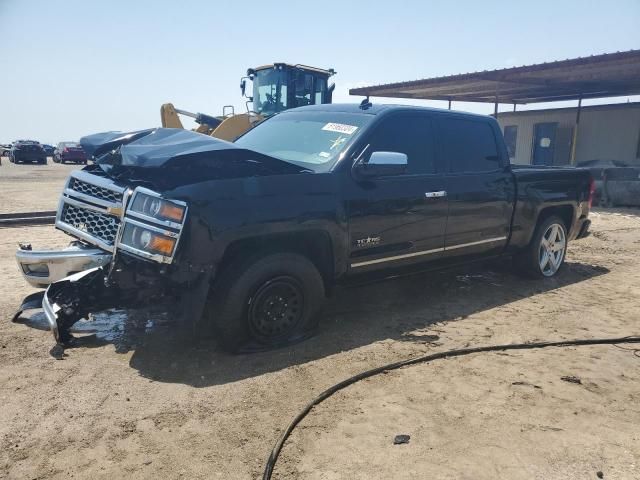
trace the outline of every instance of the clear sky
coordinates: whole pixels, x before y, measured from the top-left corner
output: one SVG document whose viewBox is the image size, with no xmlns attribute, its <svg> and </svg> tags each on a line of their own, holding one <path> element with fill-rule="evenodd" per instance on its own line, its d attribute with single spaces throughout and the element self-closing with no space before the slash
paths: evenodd
<svg viewBox="0 0 640 480">
<path fill-rule="evenodd" d="M 160 125 L 159 106 L 171 100 L 178 108 L 218 115 L 226 103 L 235 105 L 236 111 L 245 109 L 238 83 L 248 67 L 279 61 L 336 69 L 334 102 L 356 102 L 362 99 L 348 96 L 348 89 L 359 86 L 505 67 L 640 48 L 640 0 L 578 1 L 538 0 L 534 2 L 508 1 L 333 1 L 244 1 L 0 0 L 0 144 L 19 138 L 33 138 L 47 143 L 78 139 L 81 135 L 109 130 L 132 130 Z M 490 113 L 493 105 L 454 103 L 456 109 Z M 431 105 L 447 108 L 444 102 L 426 102 Z"/>
</svg>

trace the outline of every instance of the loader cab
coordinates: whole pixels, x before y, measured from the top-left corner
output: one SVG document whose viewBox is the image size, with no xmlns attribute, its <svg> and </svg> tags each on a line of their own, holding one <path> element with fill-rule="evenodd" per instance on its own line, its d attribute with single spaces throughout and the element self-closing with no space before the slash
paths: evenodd
<svg viewBox="0 0 640 480">
<path fill-rule="evenodd" d="M 253 104 L 253 111 L 266 117 L 285 110 L 302 106 L 331 103 L 334 84 L 329 85 L 328 80 L 336 72 L 332 69 L 326 70 L 300 65 L 291 65 L 282 62 L 247 70 L 247 76 L 241 80 L 241 90 L 243 95 L 248 97 Z M 246 94 L 246 80 L 251 80 L 253 84 L 252 97 Z"/>
</svg>

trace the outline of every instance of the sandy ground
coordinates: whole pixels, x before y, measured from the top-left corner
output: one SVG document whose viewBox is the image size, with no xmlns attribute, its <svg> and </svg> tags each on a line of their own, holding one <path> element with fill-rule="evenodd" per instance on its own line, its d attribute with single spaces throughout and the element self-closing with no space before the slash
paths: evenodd
<svg viewBox="0 0 640 480">
<path fill-rule="evenodd" d="M 337 291 L 326 307 L 319 335 L 301 344 L 273 352 L 234 356 L 221 353 L 213 342 L 194 345 L 174 344 L 170 331 L 157 327 L 140 334 L 122 315 L 102 318 L 98 334 L 57 362 L 47 354 L 53 343 L 47 332 L 8 321 L 23 296 L 33 291 L 21 280 L 12 256 L 16 241 L 27 240 L 37 245 L 63 245 L 68 238 L 49 227 L 0 229 L 0 272 L 4 289 L 0 309 L 0 478 L 22 479 L 117 478 L 259 479 L 268 453 L 284 427 L 306 402 L 330 385 L 363 370 L 397 360 L 458 347 L 541 340 L 622 336 L 640 333 L 640 210 L 594 212 L 593 236 L 571 244 L 565 268 L 557 278 L 546 281 L 523 280 L 502 266 L 420 275 Z M 274 473 L 276 479 L 560 479 L 575 478 L 640 479 L 640 359 L 627 347 L 599 346 L 475 355 L 406 368 L 356 384 L 321 404 L 303 421 L 287 443 Z M 392 445 L 396 434 L 411 435 L 409 445 Z M 580 376 L 581 385 L 560 380 L 566 375 Z M 3 196 L 7 185 L 3 161 L 0 180 Z M 49 197 L 52 193 L 33 192 L 33 199 Z M 30 325 L 43 325 L 35 312 Z"/>
<path fill-rule="evenodd" d="M 69 164 L 55 164 L 49 156 L 47 165 L 19 164 L 11 164 L 8 157 L 2 157 L 2 164 L 0 168 L 0 213 L 5 213 L 56 210 L 60 192 L 64 185 L 64 181 L 72 170 L 82 168 L 82 166 Z"/>
</svg>

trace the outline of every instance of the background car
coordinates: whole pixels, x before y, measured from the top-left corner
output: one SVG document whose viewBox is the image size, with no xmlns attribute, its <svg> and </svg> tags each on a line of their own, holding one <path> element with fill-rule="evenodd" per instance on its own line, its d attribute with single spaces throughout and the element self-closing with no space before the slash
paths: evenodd
<svg viewBox="0 0 640 480">
<path fill-rule="evenodd" d="M 51 145 L 46 144 L 42 144 L 42 146 L 46 153 L 48 157 L 51 156 L 51 157 L 54 155 L 55 147 Z"/>
<path fill-rule="evenodd" d="M 55 163 L 68 163 L 87 164 L 87 157 L 81 145 L 76 142 L 60 142 L 55 149 L 53 159 Z"/>
<path fill-rule="evenodd" d="M 11 149 L 12 144 L 0 144 L 0 157 L 2 157 L 9 156 Z"/>
<path fill-rule="evenodd" d="M 30 163 L 47 164 L 47 155 L 41 144 L 39 142 L 31 140 L 19 140 L 13 143 L 10 153 L 10 162 L 15 163 Z"/>
<path fill-rule="evenodd" d="M 631 166 L 628 163 L 623 161 L 610 159 L 605 160 L 599 159 L 592 160 L 582 161 L 576 164 L 576 167 L 590 170 L 596 188 L 595 192 L 594 201 L 595 205 L 605 205 L 612 206 L 611 201 L 607 201 L 604 185 L 604 177 L 605 171 L 620 169 L 625 169 Z"/>
</svg>

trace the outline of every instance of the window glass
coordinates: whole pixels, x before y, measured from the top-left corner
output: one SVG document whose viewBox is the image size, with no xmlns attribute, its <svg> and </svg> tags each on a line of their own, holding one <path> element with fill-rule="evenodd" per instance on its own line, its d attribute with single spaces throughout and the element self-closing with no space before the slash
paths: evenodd
<svg viewBox="0 0 640 480">
<path fill-rule="evenodd" d="M 504 138 L 510 159 L 514 159 L 516 155 L 517 135 L 518 127 L 513 125 L 509 126 L 504 126 Z"/>
<path fill-rule="evenodd" d="M 339 158 L 341 153 L 350 145 L 357 134 L 373 119 L 373 115 L 336 112 L 315 112 L 290 110 L 271 117 L 246 133 L 235 141 L 236 145 L 287 161 L 312 170 L 316 172 L 321 172 L 329 170 Z"/>
<path fill-rule="evenodd" d="M 287 103 L 286 72 L 282 70 L 270 69 L 256 71 L 253 81 L 253 100 L 254 110 L 269 115 L 281 111 L 287 108 Z"/>
<path fill-rule="evenodd" d="M 323 99 L 324 93 L 327 88 L 327 83 L 324 78 L 316 77 L 315 82 L 315 99 L 314 104 L 319 105 L 323 103 Z"/>
<path fill-rule="evenodd" d="M 369 145 L 368 156 L 374 151 L 385 151 L 405 153 L 408 157 L 408 174 L 422 174 L 435 173 L 435 164 L 434 145 L 430 118 L 422 115 L 404 114 L 402 115 L 395 115 L 385 118 L 375 128 L 368 140 Z"/>
<path fill-rule="evenodd" d="M 439 127 L 438 136 L 443 156 L 448 163 L 448 171 L 453 172 L 476 172 L 493 171 L 499 168 L 500 162 L 493 130 L 487 122 L 455 118 L 439 118 L 438 123 Z"/>
<path fill-rule="evenodd" d="M 313 91 L 313 76 L 304 72 L 294 71 L 292 73 L 294 88 L 294 107 L 306 106 L 312 104 L 311 100 Z"/>
</svg>

